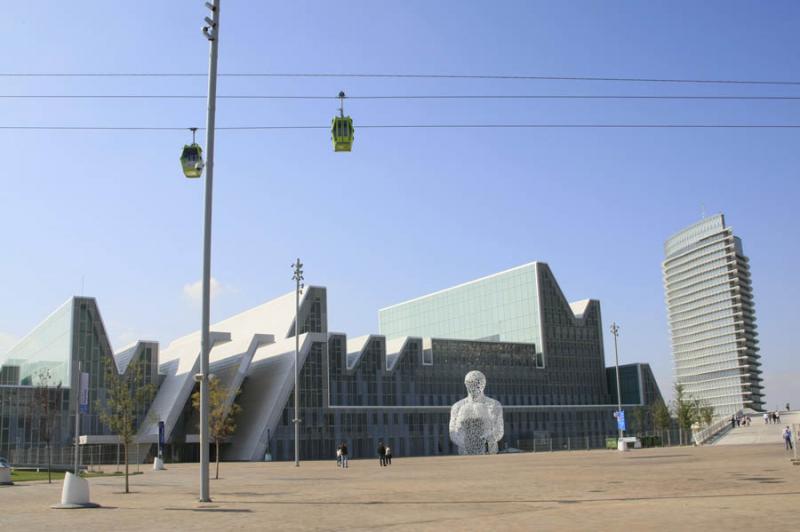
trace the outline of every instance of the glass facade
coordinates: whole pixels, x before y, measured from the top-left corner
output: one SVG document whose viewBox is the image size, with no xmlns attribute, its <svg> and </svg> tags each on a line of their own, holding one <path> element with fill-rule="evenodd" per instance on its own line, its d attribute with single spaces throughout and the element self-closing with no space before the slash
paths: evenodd
<svg viewBox="0 0 800 532">
<path fill-rule="evenodd" d="M 725 224 L 724 216 L 720 214 L 703 220 L 676 234 L 665 243 L 664 279 L 675 367 L 676 382 L 683 385 L 687 394 L 714 408 L 716 416 L 727 416 L 745 407 L 762 410 L 764 401 L 749 260 L 743 253 L 741 242 Z"/>
<path fill-rule="evenodd" d="M 52 381 L 68 388 L 71 386 L 70 362 L 73 300 L 71 298 L 55 311 L 22 340 L 8 352 L 0 363 L 4 368 L 8 366 L 17 368 L 19 383 L 25 385 L 36 385 L 40 369 L 49 368 Z"/>
<path fill-rule="evenodd" d="M 559 369 L 536 367 L 535 345 L 523 343 L 431 339 L 429 348 L 434 361 L 432 365 L 423 364 L 425 350 L 421 340 L 410 338 L 390 371 L 386 369 L 385 337 L 373 336 L 355 366 L 348 368 L 346 336 L 331 333 L 328 343 L 316 343 L 301 370 L 301 456 L 305 459 L 333 459 L 337 443 L 346 441 L 353 457 L 373 457 L 379 440 L 383 440 L 393 448 L 397 456 L 449 454 L 458 452 L 449 440 L 448 426 L 451 405 L 465 396 L 464 375 L 475 368 L 487 375 L 486 394 L 500 401 L 504 406 L 505 435 L 499 447 L 523 447 L 540 438 L 552 439 L 559 448 L 569 445 L 601 445 L 606 436 L 614 433 L 613 406 L 606 403 L 576 404 L 586 396 L 579 392 L 580 383 L 572 379 L 571 387 L 554 377 Z M 276 460 L 291 460 L 294 455 L 294 398 L 291 394 L 283 409 L 279 423 L 269 442 L 269 451 Z"/>
<path fill-rule="evenodd" d="M 33 402 L 39 371 L 43 368 L 50 369 L 52 386 L 61 383 L 63 396 L 58 403 L 60 408 L 52 441 L 53 447 L 70 446 L 74 440 L 74 416 L 77 394 L 69 393 L 78 386 L 79 371 L 89 373 L 89 412 L 80 417 L 80 435 L 109 436 L 111 431 L 100 421 L 97 404 L 106 400 L 106 361 L 114 358 L 96 302 L 93 298 L 75 297 L 60 307 L 9 352 L 0 371 L 4 381 L 0 388 L 0 456 L 14 456 L 12 450 L 41 444 L 36 427 L 40 425 Z M 158 384 L 158 345 L 153 342 L 140 342 L 126 354 L 126 362 L 142 361 L 146 383 Z M 138 423 L 144 418 L 148 405 L 141 405 L 137 413 Z"/>
<path fill-rule="evenodd" d="M 537 281 L 537 262 L 525 265 L 379 310 L 379 332 L 389 338 L 408 336 L 488 340 L 512 342 L 527 342 L 539 346 L 543 345 L 540 328 L 540 308 Z"/>
</svg>

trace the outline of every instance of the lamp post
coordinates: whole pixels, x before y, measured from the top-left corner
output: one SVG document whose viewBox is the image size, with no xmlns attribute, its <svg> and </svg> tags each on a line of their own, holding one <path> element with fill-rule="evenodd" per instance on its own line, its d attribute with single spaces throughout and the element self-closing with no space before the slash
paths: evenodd
<svg viewBox="0 0 800 532">
<path fill-rule="evenodd" d="M 618 433 L 618 450 L 625 450 L 625 445 L 622 440 L 624 433 L 619 423 L 619 416 L 622 415 L 621 398 L 620 373 L 619 368 L 618 345 L 618 338 L 620 327 L 613 321 L 610 330 L 614 338 L 615 358 L 616 380 L 617 403 L 618 407 L 617 413 Z"/>
<path fill-rule="evenodd" d="M 299 336 L 300 332 L 299 317 L 299 298 L 304 286 L 302 281 L 304 280 L 302 267 L 304 267 L 299 258 L 292 264 L 293 270 L 293 275 L 292 279 L 296 281 L 296 306 L 294 336 L 295 334 L 295 354 L 294 375 L 295 379 L 294 394 L 294 417 L 293 421 L 295 428 L 295 443 L 294 447 L 295 453 L 295 466 L 299 468 L 299 444 L 300 419 L 299 384 Z"/>
<path fill-rule="evenodd" d="M 214 153 L 215 111 L 220 5 L 221 0 L 213 0 L 204 4 L 211 12 L 211 18 L 205 17 L 205 25 L 201 30 L 210 43 L 206 140 L 207 158 L 205 165 L 206 176 L 204 198 L 204 219 L 202 303 L 201 354 L 199 379 L 200 387 L 200 502 L 210 502 L 209 485 L 209 388 L 208 384 L 209 370 L 210 335 L 210 260 Z"/>
</svg>

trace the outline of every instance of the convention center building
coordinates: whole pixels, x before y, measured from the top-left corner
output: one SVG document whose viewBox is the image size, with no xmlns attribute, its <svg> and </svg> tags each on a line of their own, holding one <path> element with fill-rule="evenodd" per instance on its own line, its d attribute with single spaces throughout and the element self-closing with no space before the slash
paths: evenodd
<svg viewBox="0 0 800 532">
<path fill-rule="evenodd" d="M 320 286 L 308 286 L 301 295 L 297 327 L 294 291 L 211 326 L 210 369 L 227 391 L 227 405 L 238 403 L 237 431 L 221 445 L 222 459 L 248 461 L 294 459 L 294 416 L 300 418 L 300 455 L 302 459 L 332 459 L 338 443 L 347 442 L 352 458 L 373 457 L 379 439 L 389 444 L 395 456 L 451 454 L 458 452 L 449 439 L 448 424 L 451 405 L 465 396 L 464 377 L 471 370 L 480 370 L 487 378 L 485 394 L 503 403 L 505 434 L 498 447 L 529 449 L 544 441 L 553 449 L 603 447 L 607 436 L 616 435 L 616 375 L 605 366 L 600 301 L 589 299 L 568 303 L 547 263 L 533 262 L 379 310 L 379 334 L 352 337 L 328 329 L 327 289 Z M 75 391 L 80 371 L 89 373 L 89 414 L 80 416 L 80 443 L 115 446 L 116 438 L 97 416 L 94 406 L 105 398 L 104 369 L 107 359 L 123 374 L 135 360 L 144 367 L 145 379 L 158 387 L 153 400 L 139 410 L 136 460 L 152 458 L 163 421 L 166 461 L 189 461 L 198 459 L 198 416 L 190 398 L 198 386 L 194 379 L 200 368 L 200 332 L 184 336 L 161 348 L 157 342 L 143 341 L 113 352 L 95 299 L 74 296 L 7 353 L 0 367 L 0 455 L 8 456 L 38 443 L 40 422 L 31 406 L 43 367 L 48 369 L 53 393 L 58 394 L 60 414 L 52 445 L 69 447 L 74 437 Z M 645 407 L 662 398 L 648 364 L 628 364 L 622 374 L 623 408 Z M 300 412 L 294 413 L 295 335 L 299 335 L 299 366 Z"/>
</svg>

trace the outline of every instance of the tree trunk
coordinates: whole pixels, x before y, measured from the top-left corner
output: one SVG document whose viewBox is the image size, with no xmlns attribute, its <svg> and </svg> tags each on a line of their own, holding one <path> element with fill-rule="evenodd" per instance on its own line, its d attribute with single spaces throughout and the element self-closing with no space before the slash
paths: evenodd
<svg viewBox="0 0 800 532">
<path fill-rule="evenodd" d="M 220 443 L 218 439 L 215 443 L 216 443 L 216 468 L 215 479 L 219 479 L 219 473 L 220 451 Z"/>
<path fill-rule="evenodd" d="M 49 441 L 47 443 L 47 454 L 48 476 L 48 483 L 52 483 L 51 470 L 51 449 Z"/>
<path fill-rule="evenodd" d="M 129 477 L 128 479 L 129 471 L 129 461 L 128 448 L 128 444 L 126 441 L 124 444 L 124 449 L 125 471 L 125 493 L 128 494 L 129 492 Z"/>
</svg>

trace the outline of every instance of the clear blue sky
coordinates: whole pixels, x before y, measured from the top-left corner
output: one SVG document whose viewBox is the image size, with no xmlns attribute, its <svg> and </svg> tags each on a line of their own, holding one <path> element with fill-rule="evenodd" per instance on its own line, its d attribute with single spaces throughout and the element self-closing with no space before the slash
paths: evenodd
<svg viewBox="0 0 800 532">
<path fill-rule="evenodd" d="M 213 275 L 220 287 L 211 312 L 217 320 L 292 289 L 290 263 L 299 255 L 306 263 L 306 280 L 329 287 L 331 328 L 355 335 L 376 331 L 378 307 L 533 260 L 549 262 L 569 300 L 600 298 L 606 329 L 613 319 L 622 325 L 621 360 L 651 362 L 665 394 L 671 393 L 672 365 L 660 266 L 665 238 L 707 213 L 724 212 L 750 255 L 769 407 L 800 399 L 800 371 L 795 333 L 800 295 L 797 281 L 800 132 L 793 130 L 359 130 L 352 154 L 333 154 L 327 131 L 219 132 L 215 189 Z M 800 79 L 800 2 L 651 2 L 415 1 L 397 2 L 226 2 L 222 12 L 220 72 L 403 72 L 707 78 Z M 188 134 L 177 132 L 0 132 L 0 221 L 3 249 L 0 274 L 0 350 L 24 334 L 60 303 L 79 292 L 97 297 L 115 347 L 143 336 L 165 342 L 200 327 L 199 307 L 184 288 L 201 276 L 202 182 L 183 179 L 177 159 Z M 4 5 L 4 72 L 205 72 L 208 45 L 199 30 L 205 11 L 202 1 L 66 2 L 28 1 Z M 652 122 L 800 123 L 800 102 L 663 101 L 350 101 L 346 107 L 357 123 Z M 473 94 L 659 94 L 800 95 L 800 87 L 412 80 L 222 79 L 219 94 Z M 0 101 L 1 125 L 95 125 L 188 126 L 204 124 L 204 101 Z M 103 93 L 206 93 L 206 79 L 5 79 L 0 94 Z M 335 101 L 221 101 L 218 125 L 327 124 L 338 106 Z M 607 333 L 606 358 L 613 361 L 613 348 Z"/>
</svg>

